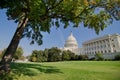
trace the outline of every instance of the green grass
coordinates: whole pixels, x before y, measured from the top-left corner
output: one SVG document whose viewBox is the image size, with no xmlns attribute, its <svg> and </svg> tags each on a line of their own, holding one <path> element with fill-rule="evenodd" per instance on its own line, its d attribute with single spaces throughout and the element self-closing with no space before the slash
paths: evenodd
<svg viewBox="0 0 120 80">
<path fill-rule="evenodd" d="M 65 61 L 67 62 L 58 62 L 36 63 L 12 63 L 12 68 L 14 73 L 18 76 L 19 76 L 19 79 L 16 80 L 120 80 L 120 61 L 67 61 L 69 62 Z"/>
</svg>

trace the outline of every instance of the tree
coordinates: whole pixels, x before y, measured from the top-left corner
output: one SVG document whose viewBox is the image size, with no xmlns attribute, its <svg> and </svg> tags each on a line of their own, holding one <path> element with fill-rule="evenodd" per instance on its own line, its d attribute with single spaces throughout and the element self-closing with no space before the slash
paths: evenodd
<svg viewBox="0 0 120 80">
<path fill-rule="evenodd" d="M 30 61 L 36 62 L 37 60 L 37 56 L 38 52 L 39 51 L 36 50 L 32 51 L 32 55 L 30 57 Z"/>
<path fill-rule="evenodd" d="M 13 57 L 15 59 L 19 59 L 23 58 L 23 51 L 22 47 L 18 47 Z"/>
<path fill-rule="evenodd" d="M 37 62 L 43 62 L 44 60 L 44 51 L 40 50 L 41 51 L 38 51 L 36 58 L 37 56 Z"/>
<path fill-rule="evenodd" d="M 70 60 L 75 60 L 75 53 L 72 52 L 68 50 L 69 56 L 70 56 Z"/>
<path fill-rule="evenodd" d="M 44 55 L 44 61 L 47 62 L 48 60 L 48 50 L 50 49 L 45 49 L 44 52 L 43 57 Z"/>
<path fill-rule="evenodd" d="M 50 62 L 57 61 L 61 61 L 61 56 L 60 52 L 61 54 L 61 50 L 55 47 L 54 47 L 48 50 L 48 61 Z"/>
<path fill-rule="evenodd" d="M 32 62 L 36 62 L 37 60 L 37 58 L 36 57 L 32 57 L 31 60 Z"/>
<path fill-rule="evenodd" d="M 88 60 L 88 56 L 86 55 L 79 55 L 78 60 Z"/>
<path fill-rule="evenodd" d="M 98 60 L 104 60 L 103 55 L 100 53 L 96 53 L 95 56 L 96 60 L 100 61 Z"/>
<path fill-rule="evenodd" d="M 62 54 L 62 58 L 63 62 L 65 60 L 70 60 L 71 58 L 68 51 L 63 51 Z"/>
<path fill-rule="evenodd" d="M 47 61 L 48 55 L 48 50 L 46 48 L 43 52 L 43 50 L 39 50 L 38 52 L 38 50 L 34 50 L 32 53 L 32 55 L 30 57 L 30 61 L 37 62 L 42 62 Z"/>
<path fill-rule="evenodd" d="M 114 60 L 120 60 L 120 54 L 119 54 L 115 56 Z"/>
<path fill-rule="evenodd" d="M 63 62 L 65 60 L 77 60 L 78 58 L 77 54 L 76 56 L 75 54 L 76 53 L 74 53 L 69 50 L 66 51 L 66 50 L 62 52 L 62 58 Z"/>
<path fill-rule="evenodd" d="M 97 33 L 102 30 L 110 23 L 111 23 L 111 20 L 115 18 L 116 20 L 120 20 L 120 0 L 9 0 L 0 0 L 0 9 L 5 9 L 8 11 L 6 12 L 9 20 L 13 20 L 18 23 L 18 26 L 12 39 L 5 53 L 2 58 L 1 62 L 0 63 L 0 70 L 1 74 L 4 70 L 7 74 L 10 70 L 10 65 L 9 65 L 14 55 L 21 38 L 26 37 L 30 39 L 31 39 L 31 43 L 32 45 L 35 41 L 36 42 L 40 45 L 42 44 L 42 38 L 41 31 L 50 32 L 50 27 L 54 25 L 57 25 L 55 26 L 59 27 L 60 23 L 64 24 L 64 28 L 68 28 L 66 27 L 72 22 L 74 27 L 78 27 L 79 25 L 79 23 L 83 23 L 85 27 L 91 28 L 95 30 L 96 32 Z M 96 12 L 96 8 L 100 8 L 100 9 L 97 14 Z"/>
</svg>

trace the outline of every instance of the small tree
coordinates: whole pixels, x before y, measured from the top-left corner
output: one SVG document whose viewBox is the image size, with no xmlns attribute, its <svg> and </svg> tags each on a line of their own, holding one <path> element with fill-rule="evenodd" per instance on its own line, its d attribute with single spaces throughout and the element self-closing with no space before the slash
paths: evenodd
<svg viewBox="0 0 120 80">
<path fill-rule="evenodd" d="M 50 62 L 53 61 L 51 62 L 56 61 L 61 61 L 61 53 L 60 55 L 61 51 L 61 50 L 55 47 L 54 47 L 48 50 L 48 61 Z"/>
<path fill-rule="evenodd" d="M 78 60 L 88 60 L 88 56 L 86 55 L 79 55 Z"/>
<path fill-rule="evenodd" d="M 13 58 L 19 60 L 17 59 L 22 59 L 23 57 L 23 51 L 22 47 L 18 47 L 13 57 Z"/>
<path fill-rule="evenodd" d="M 114 60 L 120 60 L 120 54 L 119 54 L 115 56 Z"/>
<path fill-rule="evenodd" d="M 62 54 L 62 60 L 64 61 L 72 59 L 71 58 L 68 51 L 63 51 Z"/>
<path fill-rule="evenodd" d="M 31 61 L 33 62 L 37 62 L 37 58 L 35 57 L 31 57 Z"/>
<path fill-rule="evenodd" d="M 95 59 L 99 61 L 100 60 L 104 60 L 103 55 L 100 53 L 96 53 L 95 55 Z"/>
<path fill-rule="evenodd" d="M 48 61 L 48 49 L 45 49 L 44 52 L 43 57 L 44 55 L 44 60 L 45 62 Z"/>
<path fill-rule="evenodd" d="M 43 62 L 44 60 L 44 52 L 45 51 L 42 50 L 38 51 L 36 58 L 37 56 L 37 62 Z"/>
<path fill-rule="evenodd" d="M 37 60 L 37 55 L 38 51 L 37 50 L 33 50 L 35 51 L 32 51 L 32 53 L 30 57 L 30 61 L 36 62 Z"/>
<path fill-rule="evenodd" d="M 75 53 L 72 52 L 68 50 L 69 56 L 70 56 L 70 60 L 75 60 Z"/>
</svg>

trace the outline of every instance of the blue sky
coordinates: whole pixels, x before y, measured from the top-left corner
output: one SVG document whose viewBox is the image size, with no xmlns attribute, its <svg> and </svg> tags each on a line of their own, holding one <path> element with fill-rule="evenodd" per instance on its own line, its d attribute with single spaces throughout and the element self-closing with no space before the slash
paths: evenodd
<svg viewBox="0 0 120 80">
<path fill-rule="evenodd" d="M 42 33 L 43 35 L 43 44 L 40 46 L 36 45 L 38 44 L 30 45 L 29 43 L 31 42 L 26 38 L 21 39 L 21 41 L 19 45 L 20 46 L 22 47 L 24 51 L 24 55 L 28 55 L 31 54 L 32 50 L 42 50 L 46 48 L 57 47 L 61 48 L 63 47 L 66 40 L 69 35 L 70 35 L 71 31 L 72 31 L 73 34 L 76 38 L 78 42 L 79 46 L 80 47 L 81 47 L 83 42 L 97 37 L 103 36 L 109 34 L 113 34 L 117 33 L 120 34 L 120 21 L 114 21 L 113 24 L 110 25 L 102 31 L 101 31 L 98 36 L 95 32 L 96 31 L 86 28 L 84 28 L 82 24 L 81 24 L 79 28 L 73 28 L 70 26 L 66 29 L 65 30 L 61 24 L 60 28 L 53 27 L 51 28 L 51 32 L 49 33 Z M 17 26 L 17 24 L 12 21 L 7 20 L 7 17 L 5 13 L 5 10 L 0 10 L 0 50 L 2 50 L 8 46 L 12 38 Z"/>
</svg>

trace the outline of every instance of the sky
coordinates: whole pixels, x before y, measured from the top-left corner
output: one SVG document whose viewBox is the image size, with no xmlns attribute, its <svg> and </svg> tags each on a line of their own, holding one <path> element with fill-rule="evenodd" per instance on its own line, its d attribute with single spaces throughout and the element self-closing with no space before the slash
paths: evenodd
<svg viewBox="0 0 120 80">
<path fill-rule="evenodd" d="M 91 39 L 103 36 L 109 34 L 116 34 L 116 33 L 120 34 L 120 21 L 115 21 L 114 19 L 114 22 L 102 31 L 97 35 L 94 30 L 86 28 L 81 24 L 80 25 L 78 28 L 73 28 L 70 24 L 70 26 L 67 27 L 69 28 L 64 29 L 62 23 L 59 28 L 54 27 L 56 26 L 51 27 L 51 29 L 50 33 L 44 32 L 42 33 L 43 37 L 43 44 L 39 46 L 36 43 L 32 45 L 30 45 L 30 43 L 29 39 L 25 38 L 21 39 L 20 43 L 18 43 L 20 44 L 18 45 L 22 47 L 24 51 L 24 55 L 26 56 L 31 54 L 33 50 L 44 50 L 45 48 L 49 48 L 54 47 L 63 48 L 65 43 L 65 42 L 70 34 L 71 32 L 71 30 L 78 43 L 79 47 L 82 47 L 82 43 L 85 41 L 87 41 Z M 2 50 L 8 47 L 9 44 L 13 36 L 17 26 L 17 23 L 13 23 L 15 22 L 11 20 L 8 20 L 6 15 L 5 10 L 0 10 L 0 50 Z"/>
</svg>

